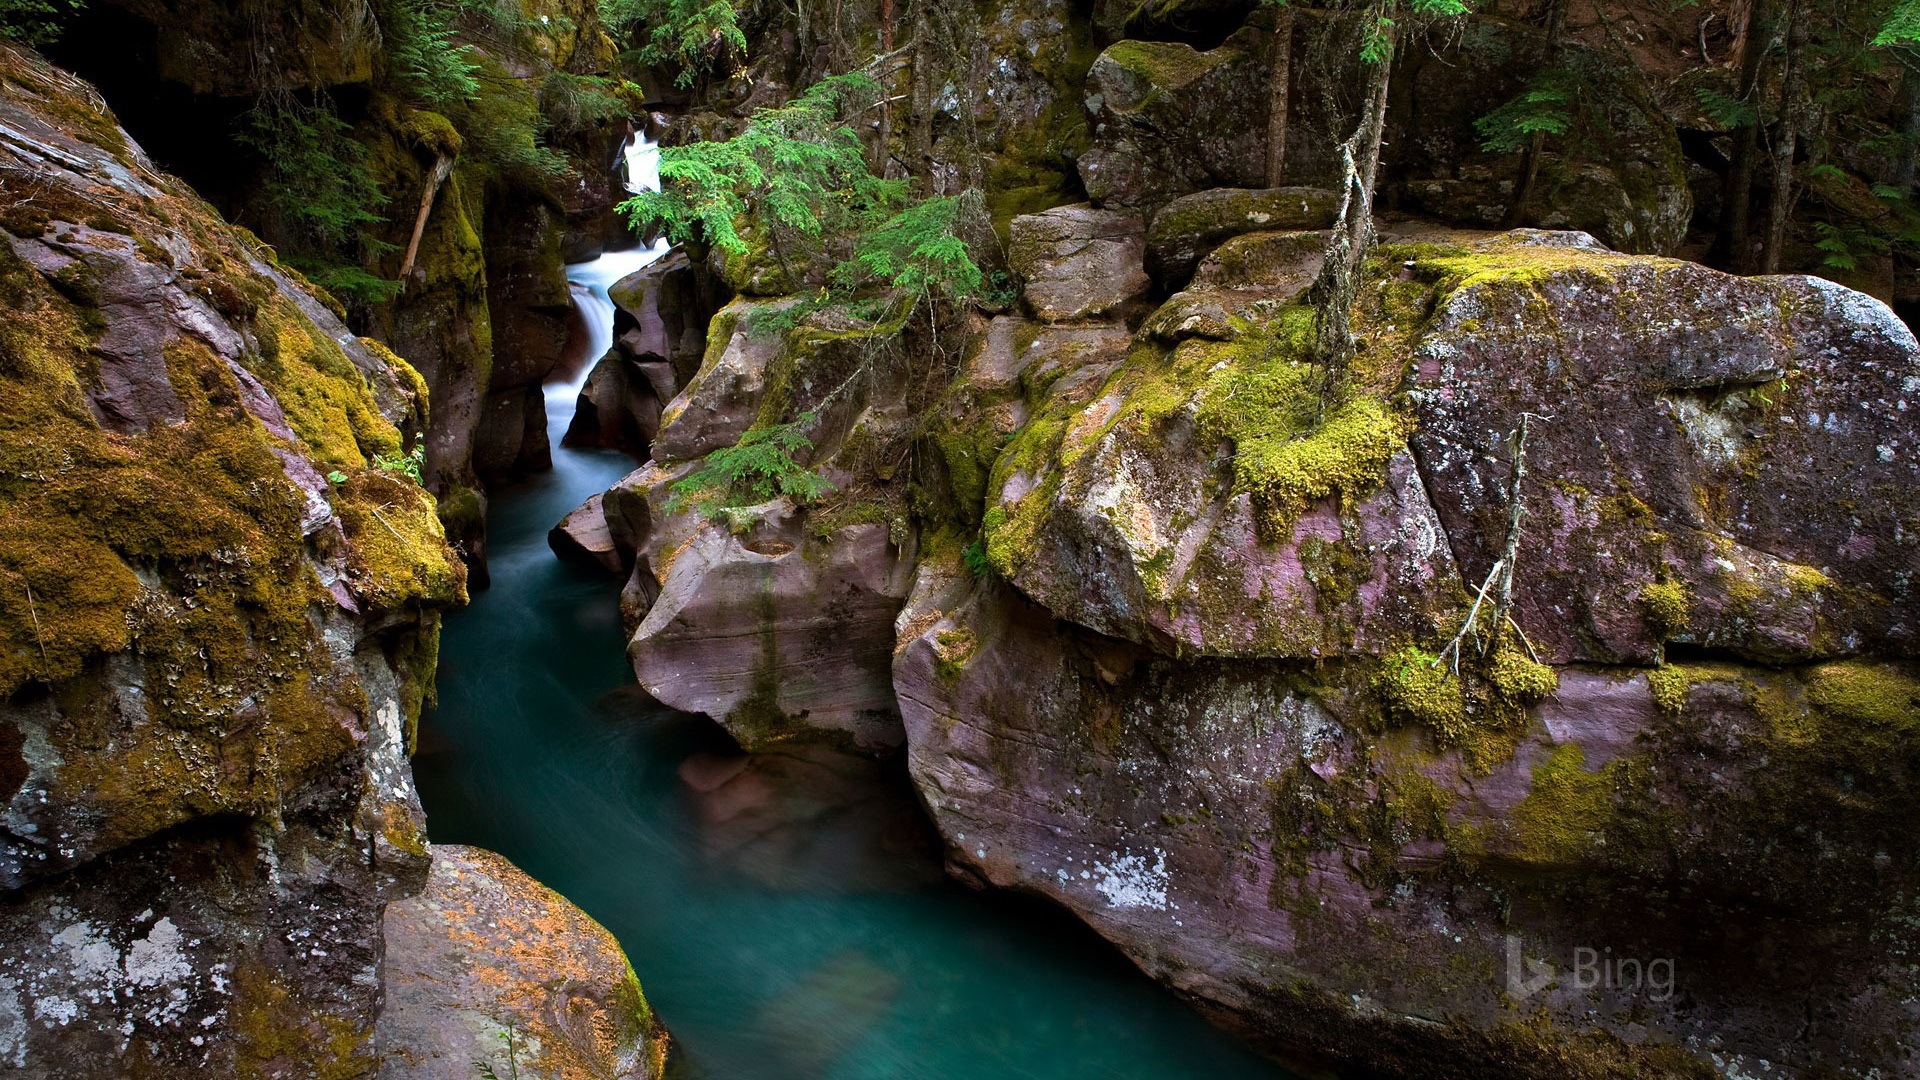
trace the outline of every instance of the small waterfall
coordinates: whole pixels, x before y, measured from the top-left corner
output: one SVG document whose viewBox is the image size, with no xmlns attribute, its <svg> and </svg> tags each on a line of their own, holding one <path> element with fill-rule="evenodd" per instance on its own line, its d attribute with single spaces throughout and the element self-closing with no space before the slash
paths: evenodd
<svg viewBox="0 0 1920 1080">
<path fill-rule="evenodd" d="M 544 388 L 550 438 L 556 448 L 572 419 L 579 394 L 595 364 L 612 346 L 615 307 L 607 292 L 613 284 L 663 257 L 672 246 L 662 237 L 649 246 L 605 253 L 589 261 L 569 265 L 565 270 L 574 302 L 588 330 L 586 362 L 572 378 L 547 383 Z M 625 185 L 628 192 L 660 191 L 659 147 L 641 132 L 631 137 L 623 149 L 626 173 Z"/>
</svg>

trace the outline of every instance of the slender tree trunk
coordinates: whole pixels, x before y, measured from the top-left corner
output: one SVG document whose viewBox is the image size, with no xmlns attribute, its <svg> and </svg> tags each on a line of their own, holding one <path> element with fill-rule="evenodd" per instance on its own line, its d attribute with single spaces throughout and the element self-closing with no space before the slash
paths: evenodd
<svg viewBox="0 0 1920 1080">
<path fill-rule="evenodd" d="M 1357 298 L 1360 271 L 1374 237 L 1373 205 L 1380 164 L 1391 75 L 1400 29 L 1395 25 L 1386 31 L 1388 36 L 1372 73 L 1374 82 L 1357 129 L 1340 150 L 1343 169 L 1341 210 L 1328 245 L 1325 263 L 1312 291 L 1316 302 L 1316 359 L 1325 367 L 1320 400 L 1322 411 L 1332 402 L 1356 348 L 1351 329 L 1351 310 Z"/>
<path fill-rule="evenodd" d="M 1270 46 L 1269 117 L 1267 137 L 1267 157 L 1266 178 L 1268 187 L 1281 187 L 1285 181 L 1285 160 L 1289 123 L 1294 13 L 1292 8 L 1283 4 L 1275 13 L 1275 22 Z"/>
<path fill-rule="evenodd" d="M 915 195 L 924 196 L 934 193 L 931 169 L 933 74 L 931 70 L 931 27 L 927 7 L 929 0 L 919 0 L 914 6 L 916 46 L 910 71 L 909 102 L 911 107 L 908 152 L 909 169 L 914 173 L 913 186 Z"/>
<path fill-rule="evenodd" d="M 1796 200 L 1796 158 L 1800 134 L 1806 125 L 1808 108 L 1805 66 L 1805 56 L 1812 18 L 1805 8 L 1807 0 L 1791 0 L 1787 14 L 1786 69 L 1782 88 L 1779 129 L 1773 144 L 1769 222 L 1761 269 L 1763 273 L 1778 274 L 1786 244 L 1791 214 Z"/>
<path fill-rule="evenodd" d="M 1903 141 L 1891 180 L 1893 186 L 1904 195 L 1910 195 L 1916 181 L 1916 164 L 1920 157 L 1920 59 L 1904 56 L 1899 115 L 1902 119 Z"/>
<path fill-rule="evenodd" d="M 1749 246 L 1752 193 L 1762 151 L 1760 137 L 1764 116 L 1757 116 L 1735 133 L 1736 149 L 1723 194 L 1723 221 L 1718 245 L 1720 260 L 1731 269 L 1742 270 L 1752 262 Z M 1738 89 L 1741 100 L 1758 112 L 1764 62 L 1775 35 L 1783 0 L 1753 0 L 1743 41 Z"/>
<path fill-rule="evenodd" d="M 1515 189 L 1504 224 L 1505 229 L 1517 228 L 1521 224 L 1537 184 L 1546 134 L 1536 131 L 1531 135 L 1523 156 L 1520 179 Z M 1553 70 L 1561 64 L 1567 0 L 1549 0 L 1546 25 L 1547 47 L 1544 70 Z"/>
</svg>

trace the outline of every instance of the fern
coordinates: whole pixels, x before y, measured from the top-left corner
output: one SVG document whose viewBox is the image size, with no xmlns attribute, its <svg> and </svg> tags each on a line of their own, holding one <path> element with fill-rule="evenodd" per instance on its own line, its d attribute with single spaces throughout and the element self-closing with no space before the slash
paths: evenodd
<svg viewBox="0 0 1920 1080">
<path fill-rule="evenodd" d="M 665 509 L 670 514 L 692 509 L 712 518 L 727 517 L 729 511 L 767 501 L 781 494 L 803 504 L 818 499 L 833 489 L 825 478 L 795 462 L 794 454 L 811 450 L 814 444 L 799 430 L 815 418 L 810 412 L 789 423 L 749 431 L 733 446 L 711 452 L 697 469 L 672 485 Z"/>
<path fill-rule="evenodd" d="M 375 210 L 387 201 L 365 166 L 366 149 L 350 137 L 350 126 L 336 114 L 330 99 L 321 96 L 309 101 L 290 94 L 267 94 L 243 119 L 237 139 L 261 155 L 268 168 L 266 193 L 270 202 L 300 238 L 317 251 L 338 252 L 360 237 L 362 231 L 385 220 Z"/>
<path fill-rule="evenodd" d="M 478 66 L 472 59 L 472 47 L 456 44 L 451 20 L 454 11 L 437 0 L 389 0 L 382 28 L 387 44 L 387 53 L 402 85 L 425 104 L 443 110 L 459 103 L 471 102 L 479 95 Z"/>
<path fill-rule="evenodd" d="M 1858 226 L 1839 226 L 1826 222 L 1815 222 L 1815 228 L 1818 238 L 1814 246 L 1823 253 L 1822 265 L 1828 269 L 1839 271 L 1855 271 L 1861 268 L 1862 258 L 1886 254 L 1894 248 L 1894 242 L 1890 239 Z"/>
<path fill-rule="evenodd" d="M 1757 122 L 1760 118 L 1759 111 L 1749 102 L 1703 86 L 1696 91 L 1696 99 L 1711 120 L 1724 128 L 1733 129 L 1745 127 Z"/>
<path fill-rule="evenodd" d="M 579 75 L 557 70 L 546 76 L 540 94 L 541 110 L 552 132 L 572 134 L 624 120 L 638 111 L 630 102 L 642 96 L 638 87 L 603 76 Z"/>
</svg>

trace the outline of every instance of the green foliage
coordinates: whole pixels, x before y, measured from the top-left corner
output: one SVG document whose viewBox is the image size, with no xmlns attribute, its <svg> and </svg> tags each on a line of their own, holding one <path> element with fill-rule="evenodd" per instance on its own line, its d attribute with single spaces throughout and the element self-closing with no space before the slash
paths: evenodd
<svg viewBox="0 0 1920 1080">
<path fill-rule="evenodd" d="M 541 90 L 541 111 L 553 132 L 572 134 L 624 120 L 638 111 L 631 102 L 642 96 L 639 87 L 603 76 L 579 75 L 557 70 L 547 76 Z"/>
<path fill-rule="evenodd" d="M 853 258 L 843 265 L 837 275 L 844 280 L 872 279 L 921 297 L 944 295 L 957 300 L 982 294 L 986 279 L 957 232 L 963 212 L 985 213 L 981 194 L 975 189 L 958 196 L 931 198 L 906 207 L 860 239 Z"/>
<path fill-rule="evenodd" d="M 1722 127 L 1731 129 L 1744 127 L 1760 120 L 1759 110 L 1750 102 L 1709 87 L 1701 87 L 1696 92 L 1696 98 L 1710 119 Z"/>
<path fill-rule="evenodd" d="M 663 148 L 660 161 L 663 191 L 640 193 L 619 206 L 637 230 L 658 226 L 676 243 L 701 234 L 714 246 L 734 256 L 747 254 L 749 246 L 738 227 L 747 219 L 772 230 L 777 248 L 781 229 L 808 238 L 821 237 L 827 221 L 839 212 L 883 200 L 899 188 L 871 176 L 858 135 L 842 118 L 857 106 L 862 108 L 880 92 L 876 83 L 864 74 L 852 73 L 822 80 L 785 105 L 757 110 L 742 132 L 730 139 Z"/>
<path fill-rule="evenodd" d="M 1863 258 L 1885 254 L 1893 248 L 1893 241 L 1887 237 L 1854 225 L 1838 225 L 1827 222 L 1816 222 L 1814 226 L 1817 234 L 1816 248 L 1823 253 L 1822 264 L 1825 268 L 1838 271 L 1858 271 L 1861 267 Z"/>
<path fill-rule="evenodd" d="M 1369 63 L 1378 63 L 1391 60 L 1396 27 L 1401 13 L 1423 19 L 1458 17 L 1470 13 L 1471 9 L 1463 0 L 1374 0 L 1370 7 L 1362 41 L 1361 57 Z"/>
<path fill-rule="evenodd" d="M 84 8 L 86 0 L 0 0 L 0 36 L 34 46 L 49 44 L 60 37 L 66 20 Z"/>
<path fill-rule="evenodd" d="M 425 460 L 425 444 L 419 444 L 409 453 L 396 453 L 376 456 L 372 463 L 376 469 L 404 476 L 418 484 L 423 483 L 423 471 Z"/>
<path fill-rule="evenodd" d="M 260 155 L 269 170 L 263 189 L 272 210 L 282 219 L 298 252 L 287 260 L 322 287 L 349 299 L 379 301 L 391 298 L 399 285 L 368 273 L 357 264 L 357 256 L 385 248 L 369 231 L 385 221 L 377 211 L 387 200 L 366 168 L 366 153 L 324 95 L 307 100 L 288 93 L 265 94 L 242 120 L 237 139 Z"/>
<path fill-rule="evenodd" d="M 683 89 L 691 86 L 721 60 L 738 61 L 747 49 L 747 40 L 737 21 L 739 13 L 729 0 L 601 0 L 601 20 L 618 34 L 629 34 L 637 28 L 644 34 L 645 41 L 632 58 L 643 67 L 670 65 L 680 68 L 674 83 Z"/>
<path fill-rule="evenodd" d="M 296 256 L 288 258 L 288 263 L 315 284 L 337 297 L 358 303 L 379 304 L 389 302 L 401 292 L 401 283 L 397 280 L 380 277 L 357 265 L 342 265 L 316 261 Z"/>
<path fill-rule="evenodd" d="M 1483 150 L 1494 153 L 1516 153 L 1526 149 L 1535 135 L 1565 135 L 1571 128 L 1574 120 L 1573 107 L 1577 97 L 1578 83 L 1572 72 L 1562 68 L 1541 72 L 1519 96 L 1476 120 L 1476 127 L 1483 140 Z"/>
<path fill-rule="evenodd" d="M 725 512 L 769 500 L 783 494 L 802 504 L 815 500 L 832 490 L 832 485 L 818 474 L 795 462 L 794 453 L 812 450 L 812 443 L 799 429 L 813 420 L 813 414 L 805 414 L 792 422 L 748 431 L 734 446 L 712 452 L 692 473 L 672 485 L 666 512 L 678 513 L 691 509 L 714 518 L 730 516 Z"/>
<path fill-rule="evenodd" d="M 993 566 L 984 540 L 978 539 L 965 548 L 962 554 L 964 563 L 971 576 L 978 580 L 983 580 L 993 575 Z"/>
<path fill-rule="evenodd" d="M 402 87 L 428 105 L 441 110 L 476 99 L 480 91 L 471 46 L 456 44 L 452 20 L 459 7 L 436 0 L 390 0 L 384 7 L 382 29 L 391 63 Z"/>
<path fill-rule="evenodd" d="M 1875 46 L 1885 47 L 1920 44 L 1920 0 L 1896 0 L 1873 42 Z"/>
</svg>

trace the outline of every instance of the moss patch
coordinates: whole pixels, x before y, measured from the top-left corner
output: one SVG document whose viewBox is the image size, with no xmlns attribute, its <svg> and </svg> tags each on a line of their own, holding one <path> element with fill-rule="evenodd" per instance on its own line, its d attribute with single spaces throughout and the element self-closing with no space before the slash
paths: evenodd
<svg viewBox="0 0 1920 1080">
<path fill-rule="evenodd" d="M 1608 771 L 1592 772 L 1585 767 L 1585 752 L 1575 744 L 1562 744 L 1533 769 L 1531 791 L 1514 811 L 1512 822 L 1518 854 L 1532 862 L 1550 865 L 1579 864 L 1602 838 L 1612 816 L 1612 781 Z"/>
<path fill-rule="evenodd" d="M 1692 616 L 1692 599 L 1685 583 L 1676 578 L 1667 581 L 1650 583 L 1642 587 L 1636 599 L 1650 627 L 1663 641 L 1685 632 L 1690 625 Z"/>
<path fill-rule="evenodd" d="M 1654 702 L 1661 711 L 1677 717 L 1683 712 L 1689 697 L 1691 683 L 1685 671 L 1678 667 L 1665 665 L 1647 672 L 1647 678 Z"/>
<path fill-rule="evenodd" d="M 1920 680 L 1892 665 L 1857 660 L 1822 665 L 1809 671 L 1806 680 L 1807 699 L 1825 713 L 1840 719 L 1912 732 L 1920 730 Z"/>
</svg>

